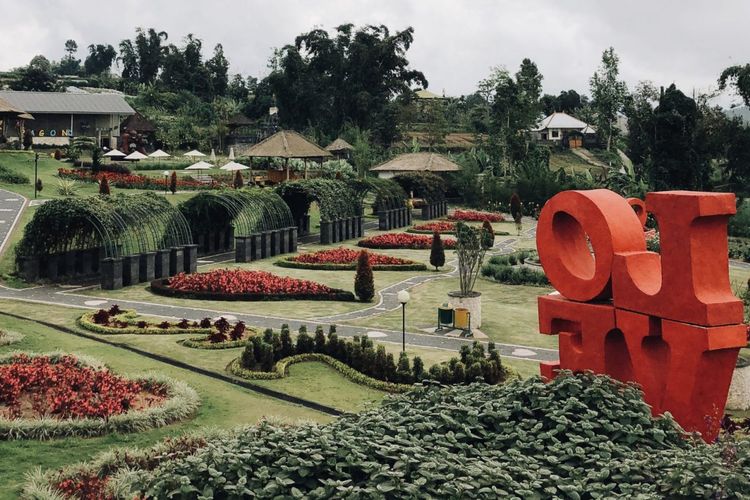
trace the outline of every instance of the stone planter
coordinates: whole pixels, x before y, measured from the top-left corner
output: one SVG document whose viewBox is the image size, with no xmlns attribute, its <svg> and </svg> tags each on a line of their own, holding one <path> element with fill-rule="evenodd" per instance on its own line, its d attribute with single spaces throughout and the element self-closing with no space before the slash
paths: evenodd
<svg viewBox="0 0 750 500">
<path fill-rule="evenodd" d="M 740 411 L 745 411 L 750 410 L 750 359 L 739 357 L 734 371 L 730 386 L 726 405 L 726 409 Z"/>
<path fill-rule="evenodd" d="M 470 314 L 470 324 L 471 328 L 480 328 L 482 324 L 481 305 L 481 293 L 477 292 L 471 292 L 469 296 L 465 297 L 461 296 L 461 292 L 458 291 L 448 292 L 448 303 L 450 307 L 457 308 L 459 307 L 468 309 Z"/>
</svg>

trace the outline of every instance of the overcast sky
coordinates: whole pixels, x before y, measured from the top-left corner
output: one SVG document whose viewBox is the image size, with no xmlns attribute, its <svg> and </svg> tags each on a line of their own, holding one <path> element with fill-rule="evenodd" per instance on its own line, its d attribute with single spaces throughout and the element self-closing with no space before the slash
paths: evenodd
<svg viewBox="0 0 750 500">
<path fill-rule="evenodd" d="M 180 42 L 187 33 L 193 33 L 204 41 L 204 53 L 209 56 L 215 43 L 222 43 L 233 71 L 263 77 L 272 48 L 291 43 L 296 35 L 315 27 L 332 28 L 342 23 L 385 24 L 393 30 L 415 27 L 415 41 L 407 56 L 413 67 L 424 72 L 434 92 L 458 95 L 473 92 L 478 81 L 488 75 L 491 66 L 502 65 L 514 72 L 523 57 L 535 60 L 544 76 L 544 92 L 554 93 L 571 88 L 588 93 L 588 81 L 599 62 L 602 50 L 613 45 L 621 60 L 621 74 L 631 88 L 640 80 L 650 80 L 658 86 L 675 83 L 687 93 L 715 88 L 719 72 L 729 65 L 750 62 L 749 1 L 738 0 L 709 2 L 690 0 L 567 1 L 431 0 L 276 0 L 268 1 L 244 0 L 131 0 L 114 2 L 102 0 L 34 0 L 30 2 L 0 0 L 3 24 L 0 34 L 0 70 L 27 64 L 34 55 L 43 54 L 55 59 L 62 57 L 65 39 L 74 38 L 80 47 L 78 56 L 82 59 L 90 43 L 110 43 L 116 47 L 121 39 L 133 36 L 136 25 L 167 31 L 171 42 Z M 725 96 L 722 103 L 738 102 L 738 98 Z"/>
</svg>

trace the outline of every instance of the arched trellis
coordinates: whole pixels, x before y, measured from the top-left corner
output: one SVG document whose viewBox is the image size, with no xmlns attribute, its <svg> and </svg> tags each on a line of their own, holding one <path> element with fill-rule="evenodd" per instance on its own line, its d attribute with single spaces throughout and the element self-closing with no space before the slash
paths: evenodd
<svg viewBox="0 0 750 500">
<path fill-rule="evenodd" d="M 195 242 L 199 244 L 199 249 L 203 253 L 219 250 L 232 249 L 231 241 L 233 237 L 246 236 L 257 233 L 291 227 L 294 223 L 291 212 L 286 204 L 274 191 L 258 188 L 235 190 L 204 191 L 179 205 L 179 210 L 189 223 Z"/>
<path fill-rule="evenodd" d="M 373 204 L 373 212 L 376 213 L 387 210 L 393 210 L 405 207 L 407 195 L 403 188 L 393 180 L 372 177 L 361 179 L 353 179 L 345 181 L 355 193 L 361 207 L 368 193 L 372 193 L 375 197 Z"/>
<path fill-rule="evenodd" d="M 277 192 L 290 208 L 295 221 L 299 221 L 308 213 L 310 205 L 314 200 L 318 203 L 320 210 L 320 217 L 322 221 L 332 221 L 361 215 L 361 199 L 357 194 L 346 182 L 333 179 L 323 179 L 319 178 L 284 182 L 276 187 Z"/>
<path fill-rule="evenodd" d="M 97 196 L 85 198 L 66 198 L 50 200 L 38 208 L 29 224 L 25 227 L 24 234 L 16 249 L 17 256 L 28 257 L 41 257 L 82 250 L 101 249 L 102 257 L 116 257 L 151 252 L 164 248 L 189 244 L 192 240 L 189 226 L 180 212 L 164 198 L 153 193 L 131 195 Z"/>
<path fill-rule="evenodd" d="M 409 172 L 397 175 L 391 178 L 400 185 L 406 193 L 413 193 L 415 197 L 422 198 L 428 203 L 435 203 L 445 201 L 446 183 L 440 176 L 430 172 Z"/>
</svg>

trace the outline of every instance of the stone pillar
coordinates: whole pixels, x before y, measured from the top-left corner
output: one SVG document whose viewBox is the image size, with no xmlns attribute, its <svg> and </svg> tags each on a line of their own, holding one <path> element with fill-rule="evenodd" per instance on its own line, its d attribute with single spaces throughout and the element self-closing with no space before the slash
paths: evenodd
<svg viewBox="0 0 750 500">
<path fill-rule="evenodd" d="M 155 280 L 155 272 L 156 252 L 148 252 L 140 254 L 139 275 L 139 282 L 149 282 Z"/>
<path fill-rule="evenodd" d="M 39 258 L 34 256 L 23 256 L 17 258 L 17 265 L 18 269 L 26 282 L 36 282 L 39 278 Z"/>
<path fill-rule="evenodd" d="M 139 272 L 140 264 L 140 256 L 135 254 L 122 257 L 122 286 L 129 286 L 139 283 L 140 271 Z"/>
<path fill-rule="evenodd" d="M 277 238 L 279 242 L 279 249 L 278 254 L 283 254 L 289 252 L 289 232 L 288 228 L 284 228 L 277 231 Z"/>
<path fill-rule="evenodd" d="M 298 228 L 293 226 L 289 228 L 289 253 L 293 253 L 297 251 L 298 237 Z"/>
<path fill-rule="evenodd" d="M 94 262 L 92 253 L 92 249 L 80 250 L 80 255 L 81 275 L 88 276 L 94 274 L 93 265 Z"/>
<path fill-rule="evenodd" d="M 72 250 L 64 253 L 62 257 L 64 266 L 63 274 L 67 276 L 72 277 L 76 275 L 76 258 L 77 250 Z"/>
<path fill-rule="evenodd" d="M 207 235 L 207 253 L 210 254 L 214 253 L 216 249 L 216 234 L 213 232 L 209 232 Z"/>
<path fill-rule="evenodd" d="M 280 230 L 271 230 L 270 233 L 271 250 L 270 255 L 273 256 L 281 254 L 281 245 Z"/>
<path fill-rule="evenodd" d="M 328 244 L 332 243 L 333 235 L 333 230 L 331 222 L 320 220 L 320 244 Z"/>
<path fill-rule="evenodd" d="M 58 281 L 60 255 L 49 255 L 47 259 L 46 266 L 46 278 L 52 281 Z"/>
<path fill-rule="evenodd" d="M 310 216 L 309 214 L 305 214 L 302 219 L 302 234 L 305 235 L 310 233 Z"/>
<path fill-rule="evenodd" d="M 406 212 L 407 217 L 406 221 L 406 225 L 409 226 L 412 224 L 412 220 L 413 216 L 412 209 L 411 209 L 407 207 Z"/>
<path fill-rule="evenodd" d="M 169 270 L 169 276 L 173 276 L 179 273 L 184 271 L 184 251 L 183 247 L 170 247 Z"/>
<path fill-rule="evenodd" d="M 235 261 L 239 263 L 246 262 L 250 262 L 252 259 L 251 249 L 252 251 L 251 242 L 251 238 L 248 236 L 235 236 Z"/>
<path fill-rule="evenodd" d="M 249 235 L 250 243 L 249 247 L 250 249 L 250 261 L 262 259 L 261 237 L 260 233 L 254 233 Z"/>
<path fill-rule="evenodd" d="M 357 222 L 358 216 L 354 216 L 356 217 L 350 217 L 349 220 L 349 225 L 350 229 L 349 233 L 350 235 L 350 239 L 358 238 L 357 237 Z"/>
<path fill-rule="evenodd" d="M 271 235 L 269 231 L 264 232 L 260 233 L 261 253 L 261 258 L 267 258 L 271 256 Z"/>
<path fill-rule="evenodd" d="M 156 251 L 155 258 L 154 276 L 156 280 L 157 279 L 165 278 L 169 277 L 170 259 L 170 249 L 161 249 Z"/>
<path fill-rule="evenodd" d="M 122 258 L 106 258 L 101 261 L 100 269 L 101 267 L 101 288 L 107 290 L 113 290 L 123 288 L 123 262 Z"/>
<path fill-rule="evenodd" d="M 387 223 L 387 218 L 386 213 L 385 211 L 381 211 L 379 212 L 378 213 L 378 229 L 382 231 L 388 230 Z"/>
<path fill-rule="evenodd" d="M 188 244 L 183 247 L 184 272 L 189 274 L 197 272 L 197 264 L 198 246 L 195 244 Z"/>
<path fill-rule="evenodd" d="M 351 218 L 347 217 L 347 218 L 342 219 L 343 226 L 342 235 L 342 241 L 348 240 L 352 238 L 351 231 Z"/>
<path fill-rule="evenodd" d="M 399 223 L 399 227 L 404 227 L 406 224 L 406 209 L 403 207 L 398 210 Z"/>
<path fill-rule="evenodd" d="M 93 273 L 100 273 L 100 265 L 102 258 L 102 248 L 91 248 L 89 259 L 91 260 L 92 269 Z"/>
<path fill-rule="evenodd" d="M 359 216 L 356 223 L 357 225 L 357 237 L 361 237 L 364 235 L 363 220 L 363 216 Z"/>
<path fill-rule="evenodd" d="M 217 238 L 217 242 L 216 247 L 218 252 L 222 253 L 226 251 L 227 250 L 226 239 L 226 231 L 222 230 L 218 232 Z"/>
</svg>

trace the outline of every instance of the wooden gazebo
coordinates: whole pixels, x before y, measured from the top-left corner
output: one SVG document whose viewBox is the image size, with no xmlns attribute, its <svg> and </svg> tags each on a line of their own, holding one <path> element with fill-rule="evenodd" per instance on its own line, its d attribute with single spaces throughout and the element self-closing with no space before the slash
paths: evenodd
<svg viewBox="0 0 750 500">
<path fill-rule="evenodd" d="M 348 159 L 351 151 L 353 151 L 354 147 L 342 138 L 338 138 L 324 148 L 339 158 L 344 158 Z"/>
<path fill-rule="evenodd" d="M 334 155 L 314 143 L 310 141 L 300 134 L 294 131 L 282 130 L 254 145 L 245 152 L 244 156 L 254 157 L 281 158 L 285 159 L 286 173 L 286 180 L 290 180 L 290 174 L 289 159 L 302 159 L 305 163 L 305 179 L 307 176 L 307 161 L 310 159 L 319 159 L 328 158 Z"/>
</svg>

